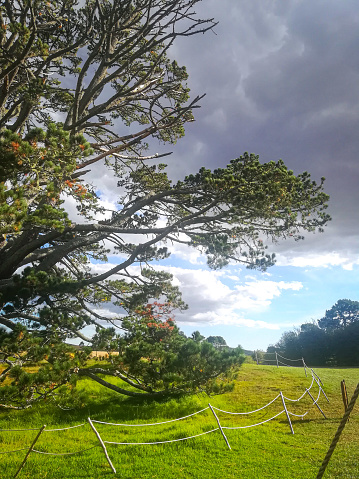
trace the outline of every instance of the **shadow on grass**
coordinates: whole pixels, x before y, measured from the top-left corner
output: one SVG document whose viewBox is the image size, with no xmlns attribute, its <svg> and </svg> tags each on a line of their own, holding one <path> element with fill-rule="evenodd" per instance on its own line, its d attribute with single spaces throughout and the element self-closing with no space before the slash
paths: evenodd
<svg viewBox="0 0 359 479">
<path fill-rule="evenodd" d="M 192 395 L 186 394 L 152 399 L 148 397 L 144 398 L 127 398 L 121 395 L 113 396 L 106 395 L 102 400 L 89 398 L 87 404 L 81 407 L 75 408 L 63 409 L 57 406 L 53 403 L 40 403 L 35 405 L 30 409 L 11 412 L 12 420 L 19 424 L 27 424 L 31 427 L 38 427 L 41 422 L 47 423 L 49 428 L 51 424 L 55 424 L 59 427 L 66 425 L 87 422 L 88 416 L 93 419 L 102 420 L 110 422 L 139 422 L 143 421 L 156 422 L 157 417 L 172 419 L 188 415 L 193 413 L 205 407 L 209 398 L 205 393 Z M 9 416 L 7 413 L 7 420 Z"/>
</svg>

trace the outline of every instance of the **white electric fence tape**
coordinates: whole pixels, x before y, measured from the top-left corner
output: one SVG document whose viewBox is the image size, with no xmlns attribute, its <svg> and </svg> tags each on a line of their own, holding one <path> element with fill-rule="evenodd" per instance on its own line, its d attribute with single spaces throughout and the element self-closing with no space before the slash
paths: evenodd
<svg viewBox="0 0 359 479">
<path fill-rule="evenodd" d="M 215 429 L 202 433 L 192 436 L 171 440 L 164 441 L 137 443 L 127 443 L 129 442 L 123 443 L 119 442 L 103 441 L 103 442 L 107 444 L 122 445 L 153 445 L 169 443 L 181 441 L 185 440 L 190 439 L 204 435 L 217 431 L 220 428 L 215 428 Z"/>
<path fill-rule="evenodd" d="M 4 451 L 0 452 L 0 454 L 8 454 L 24 450 L 28 450 L 29 446 L 27 446 L 23 448 L 10 451 Z"/>
<path fill-rule="evenodd" d="M 0 429 L 0 432 L 6 431 L 9 432 L 9 431 L 14 432 L 31 431 L 36 430 L 34 431 L 39 431 L 40 428 L 30 428 L 26 429 Z"/>
<path fill-rule="evenodd" d="M 280 357 L 285 360 L 290 361 L 294 361 L 292 362 L 298 361 L 302 362 L 303 361 L 302 358 L 298 359 L 292 359 L 286 358 L 277 353 L 277 356 Z"/>
<path fill-rule="evenodd" d="M 292 399 L 285 396 L 284 397 L 285 399 L 289 401 L 296 402 L 300 401 L 312 387 L 314 382 L 314 378 L 312 375 L 312 381 L 310 387 L 306 389 L 306 391 L 297 399 Z"/>
<path fill-rule="evenodd" d="M 292 367 L 294 366 L 290 365 L 284 363 L 280 361 L 278 361 L 278 365 L 279 364 L 286 367 Z"/>
<path fill-rule="evenodd" d="M 44 432 L 48 432 L 61 431 L 72 429 L 84 426 L 87 424 L 85 423 L 83 423 L 78 425 L 72 426 L 65 428 L 52 429 L 44 430 Z"/>
<path fill-rule="evenodd" d="M 266 420 L 259 423 L 254 424 L 252 425 L 244 426 L 232 427 L 226 426 L 222 426 L 223 429 L 244 429 L 254 427 L 265 423 L 268 422 L 282 414 L 284 411 L 285 413 L 284 408 L 283 410 L 274 416 Z"/>
<path fill-rule="evenodd" d="M 308 414 L 309 410 L 308 411 L 301 415 L 298 415 L 293 413 L 289 411 L 288 410 L 288 414 L 292 415 L 293 416 L 302 418 L 306 416 Z"/>
<path fill-rule="evenodd" d="M 62 456 L 68 456 L 72 455 L 81 454 L 84 452 L 88 451 L 97 447 L 99 447 L 99 445 L 94 445 L 92 447 L 78 451 L 70 453 L 52 453 L 41 451 L 37 451 L 39 450 L 32 449 L 32 452 L 45 455 Z"/>
<path fill-rule="evenodd" d="M 155 426 L 158 425 L 166 424 L 177 421 L 185 419 L 200 413 L 210 408 L 208 407 L 205 408 L 192 414 L 179 418 L 171 420 L 156 423 L 142 424 L 129 424 L 113 423 L 109 423 L 101 421 L 93 420 L 92 418 L 92 422 L 102 424 L 114 426 L 135 427 Z"/>
<path fill-rule="evenodd" d="M 224 413 L 232 415 L 245 415 L 254 413 L 262 410 L 269 406 L 271 404 L 281 396 L 279 395 L 277 395 L 274 399 L 267 404 L 261 408 L 252 411 L 246 412 L 231 412 L 223 410 L 220 409 L 213 406 L 212 407 L 217 410 Z"/>
</svg>

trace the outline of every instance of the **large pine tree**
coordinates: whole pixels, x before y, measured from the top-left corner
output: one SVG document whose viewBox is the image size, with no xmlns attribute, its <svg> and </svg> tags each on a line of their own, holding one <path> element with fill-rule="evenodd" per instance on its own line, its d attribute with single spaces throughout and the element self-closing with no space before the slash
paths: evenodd
<svg viewBox="0 0 359 479">
<path fill-rule="evenodd" d="M 193 120 L 193 112 L 202 97 L 189 98 L 186 69 L 170 58 L 170 48 L 177 38 L 203 33 L 215 26 L 213 19 L 199 19 L 193 10 L 198 0 L 89 0 L 78 3 L 73 0 L 44 1 L 40 0 L 4 1 L 0 8 L 0 289 L 0 322 L 7 330 L 1 336 L 0 360 L 3 365 L 1 376 L 8 386 L 2 388 L 3 404 L 22 407 L 47 396 L 83 374 L 107 386 L 104 375 L 111 374 L 128 383 L 142 394 L 197 389 L 243 360 L 239 350 L 235 352 L 183 337 L 173 324 L 156 315 L 155 299 L 171 310 L 185 308 L 178 289 L 171 284 L 171 275 L 151 268 L 151 261 L 166 258 L 169 254 L 166 244 L 181 243 L 207 254 L 209 267 L 219 268 L 231 261 L 240 261 L 249 267 L 263 270 L 274 263 L 274 256 L 266 252 L 266 242 L 289 237 L 301 240 L 304 232 L 321 230 L 329 218 L 325 211 L 328 196 L 323 193 L 323 180 L 317 185 L 307 172 L 296 176 L 281 161 L 261 164 L 257 156 L 246 154 L 213 172 L 204 168 L 173 185 L 157 155 L 146 151 L 146 138 L 154 137 L 165 143 L 174 143 L 183 136 L 185 124 Z M 99 184 L 89 185 L 84 174 L 96 164 L 118 179 L 117 206 L 105 220 L 98 196 Z M 75 336 L 91 347 L 100 347 L 120 353 L 111 358 L 111 367 L 87 369 L 88 350 L 72 351 L 64 343 Z M 76 204 L 81 220 L 68 217 L 66 206 L 69 199 Z M 100 311 L 106 303 L 117 307 L 118 317 L 109 317 Z M 42 362 L 39 372 L 31 375 L 25 367 Z M 93 272 L 94 261 L 106 265 L 101 273 Z M 193 369 L 184 370 L 183 359 L 186 355 Z M 91 326 L 97 333 L 86 337 L 85 326 Z M 117 255 L 116 264 L 107 263 L 108 254 Z"/>
</svg>

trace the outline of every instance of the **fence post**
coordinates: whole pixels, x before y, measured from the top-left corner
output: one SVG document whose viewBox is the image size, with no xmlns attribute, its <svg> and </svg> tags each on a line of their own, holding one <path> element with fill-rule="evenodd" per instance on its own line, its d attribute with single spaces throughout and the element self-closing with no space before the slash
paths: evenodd
<svg viewBox="0 0 359 479">
<path fill-rule="evenodd" d="M 345 382 L 345 380 L 342 380 L 341 383 L 341 387 L 342 397 L 344 405 L 344 410 L 346 411 L 348 407 L 348 400 L 346 387 Z M 348 416 L 348 420 L 349 422 L 349 418 Z"/>
<path fill-rule="evenodd" d="M 317 403 L 315 399 L 313 397 L 308 389 L 306 389 L 306 391 L 309 395 L 313 401 L 313 404 L 315 404 L 326 420 L 326 417 L 324 413 Z"/>
<path fill-rule="evenodd" d="M 259 364 L 258 360 L 257 349 L 255 352 L 256 361 L 257 365 Z"/>
<path fill-rule="evenodd" d="M 305 362 L 303 356 L 302 358 L 303 365 L 304 369 L 306 378 L 307 376 L 306 367 Z"/>
<path fill-rule="evenodd" d="M 320 385 L 320 389 L 323 393 L 328 403 L 330 402 L 327 396 L 326 395 L 325 391 L 323 390 L 321 386 Z"/>
<path fill-rule="evenodd" d="M 323 475 L 331 457 L 332 453 L 333 453 L 342 432 L 345 427 L 346 423 L 358 397 L 359 393 L 359 383 L 358 383 L 350 402 L 347 409 L 344 414 L 341 421 L 336 433 L 333 439 L 328 451 L 318 472 L 316 479 L 321 479 Z"/>
<path fill-rule="evenodd" d="M 215 417 L 218 424 L 219 428 L 228 447 L 231 451 L 231 448 L 227 439 L 224 433 L 219 420 L 210 403 L 209 402 L 209 406 L 212 412 Z"/>
<path fill-rule="evenodd" d="M 315 375 L 314 378 L 319 388 L 323 393 L 328 403 L 330 402 L 327 396 L 326 395 L 325 391 L 323 390 L 322 385 L 323 385 L 319 377 L 320 376 Z M 317 376 L 319 380 L 319 381 L 317 380 L 315 376 Z M 320 380 L 320 384 L 319 382 Z"/>
<path fill-rule="evenodd" d="M 19 468 L 14 477 L 14 479 L 16 478 L 25 464 L 28 458 L 36 443 L 44 429 L 45 429 L 46 425 L 43 425 L 40 429 L 38 433 L 32 443 L 26 455 Z"/>
<path fill-rule="evenodd" d="M 108 455 L 106 447 L 100 436 L 98 432 L 94 426 L 90 418 L 88 416 L 88 421 L 91 427 L 95 433 L 102 447 L 105 454 L 107 460 L 113 472 L 116 473 L 116 470 L 113 465 Z"/>
<path fill-rule="evenodd" d="M 280 394 L 284 409 L 287 416 L 287 417 L 290 427 L 292 434 L 294 434 L 294 432 L 290 418 L 286 406 L 282 392 L 280 390 Z"/>
<path fill-rule="evenodd" d="M 322 386 L 323 386 L 323 384 L 319 376 L 315 373 L 313 369 L 311 368 L 312 375 L 313 375 L 318 378 L 319 381 Z"/>
<path fill-rule="evenodd" d="M 277 367 L 278 368 L 279 367 L 278 362 L 277 352 L 275 352 Z"/>
</svg>

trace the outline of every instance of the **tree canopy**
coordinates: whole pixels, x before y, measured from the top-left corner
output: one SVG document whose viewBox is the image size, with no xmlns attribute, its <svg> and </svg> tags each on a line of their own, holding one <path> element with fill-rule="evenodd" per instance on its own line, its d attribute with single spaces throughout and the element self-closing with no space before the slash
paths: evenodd
<svg viewBox="0 0 359 479">
<path fill-rule="evenodd" d="M 274 255 L 267 252 L 267 243 L 288 238 L 300 240 L 306 232 L 322 231 L 330 218 L 326 212 L 328 196 L 323 192 L 323 179 L 317 184 L 307 172 L 295 176 L 282 161 L 261 163 L 256 155 L 248 153 L 213 171 L 205 168 L 174 183 L 168 178 L 165 165 L 158 160 L 160 155 L 146 153 L 146 138 L 153 137 L 165 143 L 174 143 L 184 135 L 184 125 L 194 119 L 193 113 L 203 95 L 190 100 L 186 69 L 169 57 L 169 50 L 175 39 L 206 32 L 215 26 L 213 19 L 199 19 L 193 9 L 198 0 L 88 0 L 79 4 L 72 0 L 27 0 L 12 2 L 5 0 L 0 8 L 0 265 L 0 322 L 7 330 L 1 334 L 0 360 L 4 365 L 0 378 L 11 382 L 2 403 L 28 405 L 85 375 L 106 385 L 101 376 L 111 374 L 145 393 L 196 388 L 224 373 L 230 366 L 243 360 L 240 351 L 216 350 L 209 344 L 182 336 L 173 322 L 172 311 L 186 307 L 170 274 L 153 267 L 150 263 L 169 257 L 169 245 L 177 243 L 196 248 L 207 256 L 209 268 L 216 269 L 234 260 L 261 271 L 274 264 Z M 86 172 L 99 165 L 118 179 L 117 203 L 111 212 L 105 211 L 100 202 L 99 185 L 86 182 Z M 77 337 L 93 348 L 100 347 L 120 354 L 111 356 L 111 369 L 96 368 L 91 371 L 86 365 L 90 350 L 72 352 L 64 342 Z M 180 359 L 187 347 L 196 359 L 190 379 Z M 26 367 L 42 360 L 46 362 L 36 375 L 27 374 Z M 70 200 L 77 205 L 78 215 L 69 217 L 67 205 Z M 115 317 L 103 311 L 106 305 L 118 308 Z M 83 330 L 90 325 L 96 334 L 89 336 Z M 95 262 L 104 265 L 101 273 L 94 269 Z M 115 264 L 108 261 L 109 255 L 117 257 Z"/>
<path fill-rule="evenodd" d="M 227 344 L 225 340 L 222 336 L 210 336 L 206 338 L 206 341 L 213 345 L 214 347 L 219 348 L 227 346 Z"/>
<path fill-rule="evenodd" d="M 326 312 L 323 318 L 319 319 L 318 322 L 319 327 L 326 330 L 330 330 L 344 328 L 350 324 L 354 323 L 359 321 L 359 301 L 354 301 L 347 299 L 340 299 L 328 310 Z"/>
</svg>

